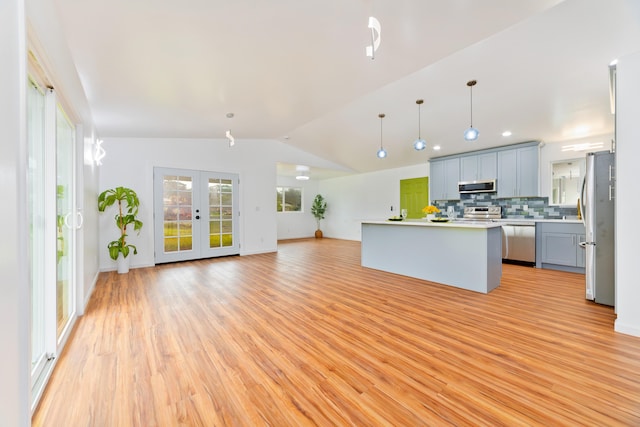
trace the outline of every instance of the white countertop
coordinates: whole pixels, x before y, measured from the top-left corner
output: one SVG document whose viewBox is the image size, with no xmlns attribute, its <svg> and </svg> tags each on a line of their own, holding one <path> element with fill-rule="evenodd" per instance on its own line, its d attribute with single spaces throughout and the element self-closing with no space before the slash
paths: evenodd
<svg viewBox="0 0 640 427">
<path fill-rule="evenodd" d="M 541 222 L 546 222 L 565 223 L 574 223 L 582 224 L 583 222 L 582 220 L 576 219 L 535 219 L 532 221 Z"/>
<path fill-rule="evenodd" d="M 534 225 L 539 222 L 550 223 L 582 224 L 582 220 L 574 219 L 546 219 L 524 218 L 502 218 L 485 222 L 483 221 L 473 222 L 457 219 L 447 222 L 433 222 L 423 219 L 407 219 L 402 221 L 380 220 L 361 220 L 362 223 L 379 224 L 393 224 L 397 225 L 426 226 L 453 227 L 474 228 L 492 228 L 501 226 L 508 223 L 515 224 L 529 224 Z"/>
<path fill-rule="evenodd" d="M 422 219 L 408 219 L 402 221 L 380 220 L 362 220 L 361 222 L 365 224 L 394 225 L 407 226 L 434 227 L 463 228 L 480 229 L 487 229 L 500 227 L 503 225 L 498 222 L 469 222 L 461 221 L 439 222 L 432 222 Z"/>
</svg>

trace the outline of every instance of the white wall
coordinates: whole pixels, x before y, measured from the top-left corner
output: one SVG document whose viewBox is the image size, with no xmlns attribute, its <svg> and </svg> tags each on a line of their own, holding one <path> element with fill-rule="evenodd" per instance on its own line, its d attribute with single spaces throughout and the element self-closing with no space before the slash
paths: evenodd
<svg viewBox="0 0 640 427">
<path fill-rule="evenodd" d="M 140 236 L 130 232 L 130 242 L 138 247 L 138 254 L 131 258 L 132 268 L 154 265 L 153 206 L 153 167 L 166 167 L 239 174 L 240 180 L 240 232 L 241 255 L 277 251 L 278 228 L 276 214 L 276 163 L 281 162 L 302 164 L 319 167 L 334 167 L 335 165 L 274 140 L 236 140 L 235 147 L 229 147 L 227 139 L 172 139 L 150 138 L 104 138 L 103 146 L 107 154 L 99 171 L 99 191 L 118 186 L 130 187 L 137 192 L 141 202 L 140 218 L 144 225 Z M 110 259 L 106 249 L 107 243 L 117 237 L 117 231 L 113 224 L 113 215 L 104 213 L 99 216 L 99 253 L 101 270 L 115 269 L 115 262 Z M 296 225 L 296 235 L 303 225 Z"/>
<path fill-rule="evenodd" d="M 638 180 L 638 165 L 640 161 L 640 128 L 637 121 L 640 116 L 640 80 L 640 52 L 619 59 L 617 67 L 617 106 L 616 195 L 616 305 L 617 317 L 614 330 L 625 333 L 640 336 L 640 282 L 638 278 L 638 243 L 640 239 L 640 230 L 637 217 L 638 193 L 633 183 Z"/>
<path fill-rule="evenodd" d="M 430 166 L 426 163 L 420 165 L 361 174 L 325 180 L 319 182 L 318 190 L 325 198 L 327 202 L 327 210 L 322 226 L 323 234 L 327 237 L 361 241 L 361 220 L 387 218 L 393 215 L 399 215 L 400 189 L 400 180 L 428 176 Z"/>
<path fill-rule="evenodd" d="M 0 57 L 2 61 L 0 68 L 0 79 L 3 83 L 2 94 L 0 98 L 0 140 L 2 144 L 2 154 L 0 158 L 0 192 L 7 203 L 0 211 L 0 223 L 5 225 L 0 243 L 0 268 L 2 280 L 0 280 L 0 342 L 2 346 L 0 353 L 0 424 L 8 426 L 30 426 L 30 357 L 29 347 L 30 301 L 27 262 L 28 256 L 27 248 L 26 203 L 25 193 L 26 185 L 26 63 L 25 48 L 26 38 L 23 0 L 3 0 L 0 4 Z"/>
<path fill-rule="evenodd" d="M 316 223 L 315 219 L 311 213 L 311 206 L 316 194 L 318 194 L 318 181 L 313 179 L 306 181 L 297 180 L 293 177 L 287 177 L 277 176 L 277 186 L 302 188 L 303 194 L 303 212 L 280 212 L 276 213 L 277 223 L 277 236 L 278 240 L 313 237 L 316 229 Z M 323 228 L 324 220 L 321 223 L 321 229 Z"/>
</svg>

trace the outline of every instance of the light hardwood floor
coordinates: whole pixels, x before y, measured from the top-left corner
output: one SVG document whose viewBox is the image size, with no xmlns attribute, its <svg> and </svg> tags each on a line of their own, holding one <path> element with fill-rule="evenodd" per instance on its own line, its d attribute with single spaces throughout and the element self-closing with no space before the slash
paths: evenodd
<svg viewBox="0 0 640 427">
<path fill-rule="evenodd" d="M 127 275 L 101 273 L 86 313 L 79 321 L 68 346 L 62 356 L 32 422 L 37 426 L 303 426 L 310 425 L 331 426 L 552 425 L 593 426 L 640 425 L 640 339 L 613 332 L 614 310 L 584 301 L 584 276 L 504 264 L 501 286 L 487 295 L 471 292 L 360 267 L 360 242 L 325 239 L 281 242 L 277 253 L 196 261 L 133 270 Z M 425 242 L 425 257 L 433 249 Z"/>
</svg>

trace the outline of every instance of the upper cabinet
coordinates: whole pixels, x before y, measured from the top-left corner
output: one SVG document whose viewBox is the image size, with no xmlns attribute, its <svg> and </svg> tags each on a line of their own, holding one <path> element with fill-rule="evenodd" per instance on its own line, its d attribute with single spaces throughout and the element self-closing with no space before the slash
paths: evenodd
<svg viewBox="0 0 640 427">
<path fill-rule="evenodd" d="M 539 154 L 537 145 L 529 146 L 498 151 L 497 156 L 497 179 L 498 197 L 533 197 L 538 196 L 538 160 Z"/>
<path fill-rule="evenodd" d="M 539 197 L 539 141 L 531 141 L 504 147 L 499 147 L 456 155 L 446 156 L 430 160 L 430 200 L 460 200 L 457 184 L 462 181 L 496 180 L 497 190 L 497 197 L 503 198 L 518 197 Z"/>
<path fill-rule="evenodd" d="M 430 164 L 430 200 L 454 200 L 460 198 L 457 185 L 459 180 L 460 172 L 460 162 L 458 157 L 439 160 L 432 160 Z"/>
<path fill-rule="evenodd" d="M 466 181 L 489 180 L 497 178 L 497 152 L 490 152 L 488 153 L 476 154 L 460 157 L 460 181 Z"/>
</svg>

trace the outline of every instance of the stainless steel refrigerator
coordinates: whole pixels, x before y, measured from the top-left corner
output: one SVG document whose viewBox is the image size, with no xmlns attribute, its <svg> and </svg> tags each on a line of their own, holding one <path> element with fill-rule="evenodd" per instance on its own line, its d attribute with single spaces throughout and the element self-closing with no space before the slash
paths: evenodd
<svg viewBox="0 0 640 427">
<path fill-rule="evenodd" d="M 579 244 L 586 250 L 586 298 L 597 303 L 611 306 L 615 306 L 615 219 L 614 215 L 615 175 L 615 156 L 607 150 L 602 152 L 588 153 L 586 157 L 586 170 L 580 198 L 580 204 L 583 221 L 585 225 L 585 241 Z"/>
</svg>

